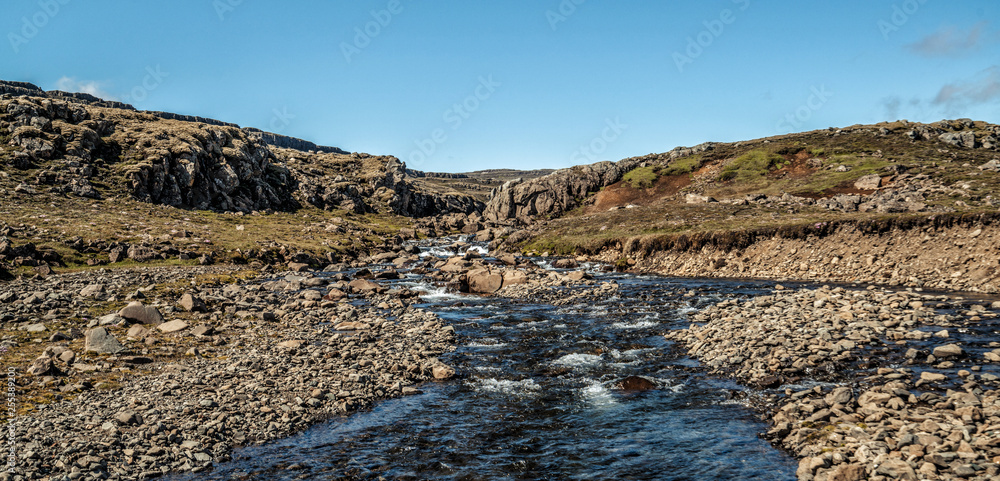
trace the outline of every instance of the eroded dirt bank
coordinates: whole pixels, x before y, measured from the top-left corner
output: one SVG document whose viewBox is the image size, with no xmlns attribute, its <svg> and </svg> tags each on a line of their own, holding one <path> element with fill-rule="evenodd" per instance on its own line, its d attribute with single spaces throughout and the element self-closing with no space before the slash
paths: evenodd
<svg viewBox="0 0 1000 481">
<path fill-rule="evenodd" d="M 891 228 L 884 232 L 872 232 L 861 225 L 844 225 L 833 228 L 818 224 L 812 227 L 817 233 L 799 232 L 794 237 L 777 234 L 756 240 L 741 248 L 708 245 L 684 248 L 683 242 L 668 250 L 649 249 L 635 242 L 599 253 L 594 259 L 642 271 L 674 276 L 785 279 L 821 282 L 849 282 L 988 293 L 1000 293 L 1000 227 L 994 222 L 978 223 L 972 220 L 943 227 L 932 223 L 907 229 Z"/>
</svg>

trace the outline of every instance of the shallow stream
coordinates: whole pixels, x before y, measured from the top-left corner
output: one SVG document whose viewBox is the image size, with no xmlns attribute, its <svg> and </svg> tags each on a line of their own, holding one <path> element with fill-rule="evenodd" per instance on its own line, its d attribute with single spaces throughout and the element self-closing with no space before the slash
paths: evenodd
<svg viewBox="0 0 1000 481">
<path fill-rule="evenodd" d="M 397 283 L 426 292 L 419 307 L 435 312 L 456 327 L 460 347 L 441 359 L 459 371 L 456 380 L 421 385 L 422 394 L 381 402 L 375 409 L 327 422 L 287 439 L 235 451 L 232 462 L 216 466 L 213 471 L 173 479 L 418 479 L 491 480 L 550 479 L 775 480 L 794 479 L 796 461 L 757 436 L 768 427 L 752 410 L 732 399 L 741 386 L 705 376 L 694 361 L 675 353 L 661 333 L 688 325 L 686 314 L 724 299 L 757 295 L 772 287 L 774 283 L 676 279 L 594 272 L 597 282 L 617 282 L 619 293 L 576 305 L 558 306 L 538 302 L 446 293 L 413 274 Z M 622 391 L 617 385 L 628 376 L 641 376 L 656 385 L 652 391 Z M 448 255 L 439 247 L 428 255 Z"/>
</svg>

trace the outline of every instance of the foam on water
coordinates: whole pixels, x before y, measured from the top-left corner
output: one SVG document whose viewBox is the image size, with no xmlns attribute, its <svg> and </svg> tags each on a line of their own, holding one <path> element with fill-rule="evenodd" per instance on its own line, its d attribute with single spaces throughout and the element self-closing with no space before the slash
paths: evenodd
<svg viewBox="0 0 1000 481">
<path fill-rule="evenodd" d="M 480 392 L 499 393 L 520 396 L 530 396 L 539 394 L 541 391 L 541 386 L 536 383 L 533 379 L 526 379 L 518 381 L 502 379 L 489 378 L 485 379 L 479 379 L 473 382 L 472 387 Z"/>
<path fill-rule="evenodd" d="M 618 368 L 622 368 L 641 363 L 641 360 L 637 358 L 637 356 L 620 351 L 616 349 L 612 349 L 608 351 L 608 355 L 616 361 L 610 365 Z"/>
<path fill-rule="evenodd" d="M 552 264 L 552 262 L 545 260 L 537 260 L 536 259 L 535 264 L 544 270 L 553 270 L 554 268 Z"/>
<path fill-rule="evenodd" d="M 471 342 L 466 345 L 467 347 L 480 348 L 497 348 L 507 346 L 507 343 L 501 342 L 496 339 L 492 338 L 484 338 L 479 341 L 475 341 Z"/>
<path fill-rule="evenodd" d="M 581 314 L 582 310 L 585 306 L 582 304 L 574 304 L 576 305 L 566 306 L 556 310 L 554 314 L 562 315 Z"/>
<path fill-rule="evenodd" d="M 449 293 L 446 287 L 436 287 L 426 283 L 413 283 L 409 288 L 420 293 L 421 298 L 430 302 L 455 299 L 464 299 L 466 297 L 458 293 Z"/>
<path fill-rule="evenodd" d="M 649 380 L 654 383 L 657 387 L 659 389 L 676 393 L 683 391 L 685 385 L 681 384 L 674 384 L 675 380 L 670 378 L 657 377 L 653 376 L 643 376 L 644 378 Z"/>
<path fill-rule="evenodd" d="M 556 314 L 567 315 L 587 315 L 591 317 L 603 317 L 609 315 L 609 312 L 607 308 L 603 306 L 595 306 L 591 304 L 581 303 L 565 306 L 555 311 Z"/>
<path fill-rule="evenodd" d="M 456 255 L 455 251 L 442 247 L 432 247 L 420 253 L 418 256 L 422 258 L 431 256 L 443 258 L 451 257 Z"/>
<path fill-rule="evenodd" d="M 640 320 L 634 323 L 622 322 L 617 322 L 612 324 L 612 327 L 618 329 L 643 329 L 653 327 L 659 325 L 659 323 L 654 321 L 646 320 Z"/>
<path fill-rule="evenodd" d="M 582 399 L 590 405 L 597 408 L 605 408 L 617 405 L 618 401 L 608 388 L 600 381 L 589 379 L 585 380 L 589 383 L 579 391 Z"/>
<path fill-rule="evenodd" d="M 542 320 L 540 321 L 531 321 L 520 324 L 520 326 L 525 327 L 529 327 L 527 328 L 542 326 L 547 324 L 551 321 L 547 320 Z"/>
<path fill-rule="evenodd" d="M 622 355 L 633 357 L 631 358 L 636 358 L 643 353 L 650 352 L 654 352 L 658 350 L 655 348 L 643 348 L 639 349 L 632 349 L 624 351 Z"/>
<path fill-rule="evenodd" d="M 695 307 L 691 306 L 682 306 L 684 307 L 680 307 L 675 311 L 679 315 L 685 315 L 689 313 L 698 311 L 699 309 Z"/>
<path fill-rule="evenodd" d="M 597 355 L 577 353 L 565 355 L 553 361 L 553 365 L 568 367 L 590 368 L 599 366 L 603 362 L 601 356 Z"/>
</svg>

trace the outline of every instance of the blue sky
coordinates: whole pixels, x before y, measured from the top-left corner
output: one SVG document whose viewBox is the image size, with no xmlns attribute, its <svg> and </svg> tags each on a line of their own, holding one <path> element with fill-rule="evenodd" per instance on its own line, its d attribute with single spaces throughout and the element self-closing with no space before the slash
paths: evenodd
<svg viewBox="0 0 1000 481">
<path fill-rule="evenodd" d="M 7 1 L 0 29 L 7 41 L 0 49 L 0 78 L 33 82 L 43 88 L 84 91 L 129 102 L 138 108 L 198 115 L 265 129 L 352 151 L 396 155 L 414 169 L 455 172 L 492 168 L 555 168 L 658 152 L 708 141 L 737 141 L 797 131 L 898 119 L 927 122 L 964 116 L 1000 124 L 1000 3 L 986 0 L 951 2 L 924 0 L 811 2 L 750 0 L 666 1 L 533 0 L 475 1 L 356 0 L 352 1 L 179 0 L 158 2 L 58 0 Z"/>
</svg>

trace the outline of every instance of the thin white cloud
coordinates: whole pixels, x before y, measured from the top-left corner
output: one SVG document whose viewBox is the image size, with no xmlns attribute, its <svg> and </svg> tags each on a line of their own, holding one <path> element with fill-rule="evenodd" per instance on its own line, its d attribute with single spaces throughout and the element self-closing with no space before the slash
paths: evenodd
<svg viewBox="0 0 1000 481">
<path fill-rule="evenodd" d="M 993 43 L 996 39 L 996 34 L 989 31 L 987 22 L 983 21 L 966 30 L 953 26 L 946 26 L 914 43 L 907 45 L 907 49 L 921 56 L 932 57 L 953 56 L 976 50 L 989 43 Z"/>
<path fill-rule="evenodd" d="M 959 112 L 972 105 L 980 105 L 1000 100 L 1000 65 L 994 65 L 981 72 L 974 78 L 947 84 L 942 87 L 932 102 L 934 105 L 944 107 L 947 112 L 954 113 Z"/>
<path fill-rule="evenodd" d="M 100 82 L 94 81 L 79 81 L 72 77 L 64 76 L 56 82 L 56 89 L 67 92 L 80 93 L 86 93 L 105 100 L 117 100 L 114 96 L 104 90 L 101 86 Z"/>
<path fill-rule="evenodd" d="M 902 102 L 901 98 L 898 96 L 891 96 L 883 99 L 882 103 L 885 113 L 885 119 L 890 121 L 899 119 L 900 109 Z"/>
<path fill-rule="evenodd" d="M 892 121 L 906 119 L 919 121 L 931 118 L 937 118 L 943 113 L 941 109 L 933 106 L 929 100 L 922 99 L 918 96 L 911 97 L 909 100 L 899 95 L 893 95 L 882 98 L 879 104 L 883 110 L 883 120 Z"/>
</svg>

